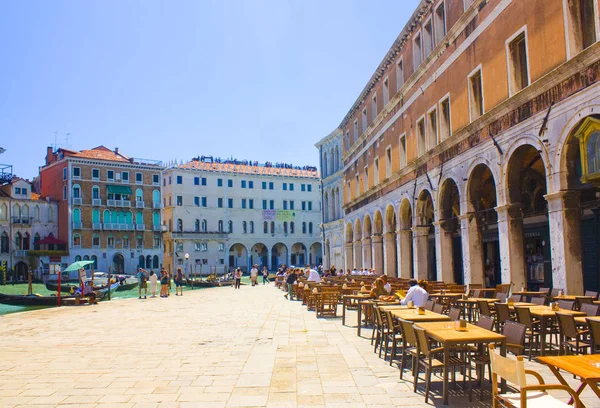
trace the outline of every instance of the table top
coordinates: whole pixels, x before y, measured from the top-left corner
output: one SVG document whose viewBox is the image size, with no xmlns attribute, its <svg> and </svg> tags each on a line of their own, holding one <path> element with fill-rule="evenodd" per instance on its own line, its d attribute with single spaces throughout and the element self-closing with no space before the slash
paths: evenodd
<svg viewBox="0 0 600 408">
<path fill-rule="evenodd" d="M 575 316 L 586 316 L 586 313 L 584 312 L 569 310 L 565 309 L 553 310 L 548 306 L 535 305 L 537 306 L 529 306 L 532 316 L 541 317 L 550 317 L 555 316 L 556 312 L 558 312 Z"/>
<path fill-rule="evenodd" d="M 517 292 L 512 292 L 513 295 L 535 296 L 546 296 L 550 294 L 548 292 L 532 291 L 519 291 Z"/>
<path fill-rule="evenodd" d="M 442 343 L 482 343 L 499 341 L 503 341 L 507 338 L 504 335 L 484 329 L 472 324 L 467 324 L 467 331 L 457 331 L 454 327 L 454 322 L 449 323 L 441 322 L 425 322 L 423 323 L 415 323 L 415 325 L 423 329 L 425 329 L 430 337 Z"/>
<path fill-rule="evenodd" d="M 479 290 L 481 292 L 496 292 L 496 289 L 494 288 L 474 288 L 470 290 L 476 291 L 474 290 Z"/>
<path fill-rule="evenodd" d="M 540 306 L 538 305 L 533 303 L 523 302 L 514 302 L 513 303 L 509 303 L 508 302 L 509 309 L 514 310 L 515 305 L 516 306 L 519 307 L 523 307 Z M 503 303 L 506 304 L 508 304 L 507 303 Z"/>
<path fill-rule="evenodd" d="M 426 310 L 424 315 L 418 315 L 416 309 L 407 309 L 396 309 L 390 310 L 394 317 L 413 322 L 433 322 L 450 321 L 449 316 L 432 312 L 433 311 Z"/>
<path fill-rule="evenodd" d="M 499 301 L 499 299 L 493 298 L 469 298 L 467 299 L 458 299 L 457 302 L 460 303 L 471 304 L 475 304 L 479 301 L 486 301 L 489 303 L 494 303 Z"/>
<path fill-rule="evenodd" d="M 593 321 L 600 321 L 600 316 L 580 316 L 574 318 L 575 322 L 581 324 L 587 324 L 586 319 L 589 319 Z"/>
<path fill-rule="evenodd" d="M 438 292 L 438 293 L 429 294 L 430 297 L 460 297 L 466 293 L 448 292 L 443 294 Z"/>
<path fill-rule="evenodd" d="M 384 305 L 379 308 L 384 311 L 401 310 L 415 310 L 413 309 L 409 309 L 408 306 L 399 304 L 391 304 L 387 305 Z"/>
<path fill-rule="evenodd" d="M 348 299 L 366 299 L 370 297 L 369 294 L 346 294 L 348 295 L 343 295 L 343 298 Z"/>
<path fill-rule="evenodd" d="M 562 369 L 577 376 L 578 376 L 587 381 L 592 380 L 600 381 L 600 354 L 595 354 L 591 355 L 579 355 L 557 356 L 549 356 L 537 357 L 538 361 L 544 364 L 553 366 L 559 369 Z"/>
<path fill-rule="evenodd" d="M 553 296 L 553 299 L 556 300 L 570 300 L 589 299 L 593 299 L 593 296 L 589 296 L 571 295 L 564 295 L 560 296 Z"/>
</svg>

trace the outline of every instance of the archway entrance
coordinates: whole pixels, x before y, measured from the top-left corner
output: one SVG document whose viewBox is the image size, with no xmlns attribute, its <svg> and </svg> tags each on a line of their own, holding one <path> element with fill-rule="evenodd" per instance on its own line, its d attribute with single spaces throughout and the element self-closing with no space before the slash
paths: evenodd
<svg viewBox="0 0 600 408">
<path fill-rule="evenodd" d="M 309 263 L 312 267 L 313 265 L 318 267 L 322 262 L 323 255 L 322 252 L 322 247 L 321 243 L 317 242 L 315 242 L 310 246 Z"/>
<path fill-rule="evenodd" d="M 282 243 L 276 243 L 272 248 L 271 257 L 271 261 L 272 269 L 277 269 L 280 265 L 284 264 L 288 264 L 288 250 L 286 245 Z"/>
<path fill-rule="evenodd" d="M 397 277 L 399 273 L 397 269 L 398 263 L 397 251 L 398 245 L 398 236 L 396 232 L 396 215 L 393 206 L 389 205 L 386 209 L 385 216 L 384 250 L 384 273 L 388 276 L 393 277 Z"/>
<path fill-rule="evenodd" d="M 416 250 L 414 254 L 418 278 L 433 281 L 437 280 L 436 252 L 435 247 L 435 232 L 433 224 L 434 220 L 434 210 L 433 201 L 431 195 L 428 190 L 423 190 L 419 195 L 417 202 L 417 225 L 412 228 L 415 233 L 414 239 Z"/>
<path fill-rule="evenodd" d="M 291 264 L 297 267 L 301 267 L 305 265 L 307 260 L 306 247 L 303 243 L 295 243 L 291 249 L 291 261 L 290 259 Z"/>
<path fill-rule="evenodd" d="M 404 199 L 400 206 L 400 250 L 399 273 L 402 278 L 414 278 L 415 276 L 414 272 L 413 251 L 413 233 L 412 228 L 413 224 L 412 219 L 412 208 L 408 199 Z"/>
<path fill-rule="evenodd" d="M 243 244 L 237 243 L 231 246 L 229 250 L 229 269 L 241 268 L 243 272 L 247 272 L 247 268 L 248 256 L 246 247 Z"/>
<path fill-rule="evenodd" d="M 440 200 L 440 252 L 442 275 L 442 279 L 446 282 L 454 281 L 455 283 L 464 284 L 462 249 L 462 242 L 459 219 L 460 213 L 460 200 L 458 187 L 453 179 L 446 179 L 441 187 Z"/>
<path fill-rule="evenodd" d="M 255 264 L 259 265 L 259 270 L 262 270 L 263 266 L 268 266 L 268 250 L 265 245 L 261 243 L 257 243 L 252 247 L 251 252 L 250 267 Z"/>
<path fill-rule="evenodd" d="M 116 274 L 123 274 L 124 272 L 124 258 L 122 254 L 115 254 L 113 257 L 113 273 Z"/>
</svg>

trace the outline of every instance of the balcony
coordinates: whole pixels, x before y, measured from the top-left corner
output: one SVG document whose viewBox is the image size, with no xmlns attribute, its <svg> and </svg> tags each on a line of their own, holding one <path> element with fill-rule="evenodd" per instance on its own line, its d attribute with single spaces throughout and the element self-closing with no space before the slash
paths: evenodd
<svg viewBox="0 0 600 408">
<path fill-rule="evenodd" d="M 19 224 L 23 226 L 31 226 L 32 223 L 34 219 L 33 217 L 25 217 L 21 216 L 23 217 L 12 217 L 12 223 L 15 224 Z"/>
<path fill-rule="evenodd" d="M 136 224 L 136 226 L 135 226 L 137 231 L 143 231 L 147 228 L 145 228 L 145 224 Z"/>
<path fill-rule="evenodd" d="M 131 207 L 131 201 L 127 200 L 107 200 L 107 206 L 112 207 Z"/>
<path fill-rule="evenodd" d="M 95 206 L 101 206 L 102 204 L 102 200 L 100 199 L 92 199 L 92 205 Z"/>
<path fill-rule="evenodd" d="M 92 225 L 92 229 L 95 230 L 102 230 L 102 224 L 100 223 L 93 223 Z"/>
<path fill-rule="evenodd" d="M 162 209 L 162 203 L 160 202 L 153 202 L 153 209 Z"/>
<path fill-rule="evenodd" d="M 209 240 L 218 239 L 227 239 L 229 233 L 223 232 L 216 232 L 218 231 L 212 232 L 209 231 L 205 232 L 189 232 L 167 232 L 165 239 L 183 239 L 200 240 L 205 239 Z"/>
<path fill-rule="evenodd" d="M 145 202 L 143 201 L 136 201 L 136 208 L 144 208 L 145 206 Z"/>
<path fill-rule="evenodd" d="M 80 197 L 76 198 L 72 198 L 72 204 L 75 205 L 82 205 L 82 198 Z"/>
<path fill-rule="evenodd" d="M 81 249 L 81 244 L 73 244 L 73 249 Z"/>
<path fill-rule="evenodd" d="M 143 180 L 136 180 L 136 185 L 143 185 Z"/>
<path fill-rule="evenodd" d="M 103 225 L 103 229 L 106 230 L 112 230 L 117 229 L 114 227 L 118 224 L 108 223 L 104 223 Z"/>
<path fill-rule="evenodd" d="M 133 225 L 125 224 L 118 224 L 118 229 L 122 231 L 124 231 L 133 230 Z"/>
<path fill-rule="evenodd" d="M 15 252 L 15 256 L 18 257 L 26 257 L 28 251 L 26 250 L 16 250 Z"/>
<path fill-rule="evenodd" d="M 156 232 L 161 232 L 163 228 L 162 227 L 164 226 L 160 225 L 153 225 L 153 231 Z"/>
<path fill-rule="evenodd" d="M 131 201 L 126 200 L 122 200 L 122 207 L 131 207 Z"/>
<path fill-rule="evenodd" d="M 83 227 L 83 223 L 81 222 L 73 222 L 73 229 L 82 229 Z"/>
</svg>

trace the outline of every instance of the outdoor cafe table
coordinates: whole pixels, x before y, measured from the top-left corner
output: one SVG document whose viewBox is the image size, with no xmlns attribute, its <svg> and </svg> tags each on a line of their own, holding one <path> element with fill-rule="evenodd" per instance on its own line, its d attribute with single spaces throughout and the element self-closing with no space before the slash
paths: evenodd
<svg viewBox="0 0 600 408">
<path fill-rule="evenodd" d="M 458 299 L 456 304 L 462 305 L 462 313 L 464 318 L 471 322 L 473 321 L 473 309 L 477 307 L 479 301 L 485 301 L 489 303 L 494 303 L 499 301 L 499 299 L 485 298 L 469 298 L 467 299 Z"/>
<path fill-rule="evenodd" d="M 368 296 L 362 300 L 358 300 L 357 315 L 357 336 L 361 336 L 362 320 L 362 310 L 363 306 L 375 304 L 382 305 L 399 305 L 399 302 L 388 302 L 371 299 L 370 300 Z"/>
<path fill-rule="evenodd" d="M 561 369 L 581 378 L 581 384 L 575 393 L 579 396 L 587 384 L 600 399 L 600 390 L 597 385 L 600 381 L 600 354 L 593 354 L 591 355 L 576 355 L 556 356 L 538 357 L 537 360 L 541 363 L 547 365 L 557 378 L 561 384 L 570 387 L 559 371 Z M 570 400 L 569 404 L 573 403 Z"/>
<path fill-rule="evenodd" d="M 425 314 L 421 315 L 417 313 L 417 309 L 404 306 L 403 308 L 394 308 L 389 310 L 395 318 L 398 318 L 415 323 L 420 322 L 449 322 L 450 320 L 449 316 L 437 313 L 425 309 Z"/>
<path fill-rule="evenodd" d="M 472 324 L 467 324 L 467 331 L 457 331 L 454 327 L 454 322 L 419 322 L 414 325 L 427 331 L 428 336 L 442 344 L 444 349 L 443 384 L 443 404 L 448 405 L 448 365 L 451 349 L 455 346 L 460 345 L 471 344 L 482 345 L 492 343 L 500 343 L 500 351 L 502 356 L 506 356 L 506 336 L 484 329 Z M 504 379 L 501 384 L 503 393 L 506 387 Z"/>
<path fill-rule="evenodd" d="M 520 291 L 516 292 L 512 292 L 512 295 L 518 295 L 525 296 L 527 300 L 529 300 L 533 297 L 548 297 L 549 293 L 547 292 L 533 291 Z"/>
<path fill-rule="evenodd" d="M 573 315 L 574 317 L 581 316 L 586 316 L 586 313 L 584 312 L 562 309 L 557 310 L 553 310 L 548 306 L 542 306 L 538 305 L 536 306 L 529 306 L 530 311 L 532 316 L 538 318 L 540 321 L 540 328 L 541 346 L 540 355 L 543 356 L 545 351 L 546 345 L 546 338 L 548 329 L 551 325 L 551 320 L 556 318 L 556 311 L 563 313 Z"/>
<path fill-rule="evenodd" d="M 578 309 L 580 309 L 582 303 L 586 302 L 587 300 L 589 304 L 593 301 L 594 297 L 592 296 L 569 295 L 563 295 L 561 296 L 554 296 L 553 298 L 555 301 L 560 300 L 575 301 L 577 310 Z"/>
<path fill-rule="evenodd" d="M 351 305 L 353 301 L 357 301 L 364 300 L 369 298 L 369 294 L 356 294 L 352 295 L 343 295 L 342 298 L 342 324 L 345 325 L 346 315 L 346 311 L 349 305 Z M 360 315 L 359 317 L 359 328 L 360 326 Z"/>
<path fill-rule="evenodd" d="M 600 316 L 581 316 L 579 317 L 575 317 L 574 319 L 577 325 L 587 325 L 587 323 L 586 319 L 588 319 L 594 321 L 600 321 Z"/>
</svg>

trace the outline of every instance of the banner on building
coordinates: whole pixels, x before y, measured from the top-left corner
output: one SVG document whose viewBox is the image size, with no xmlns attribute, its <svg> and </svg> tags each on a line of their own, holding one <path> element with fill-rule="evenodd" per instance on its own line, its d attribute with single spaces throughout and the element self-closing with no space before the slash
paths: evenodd
<svg viewBox="0 0 600 408">
<path fill-rule="evenodd" d="M 275 221 L 277 218 L 277 210 L 263 210 L 263 220 L 266 221 Z"/>
<path fill-rule="evenodd" d="M 263 210 L 263 221 L 295 221 L 295 211 L 289 210 Z"/>
</svg>

